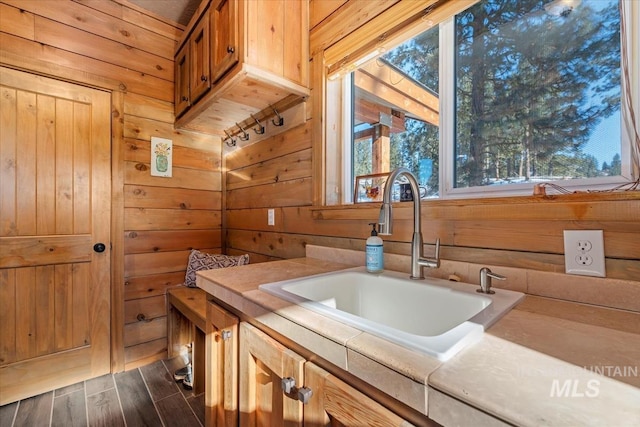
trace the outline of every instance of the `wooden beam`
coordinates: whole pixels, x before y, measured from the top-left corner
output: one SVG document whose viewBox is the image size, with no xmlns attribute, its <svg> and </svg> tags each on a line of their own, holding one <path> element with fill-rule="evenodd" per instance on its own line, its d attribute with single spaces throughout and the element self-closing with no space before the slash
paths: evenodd
<svg viewBox="0 0 640 427">
<path fill-rule="evenodd" d="M 379 124 L 374 127 L 375 131 L 372 146 L 372 173 L 381 173 L 390 171 L 390 127 Z"/>
<path fill-rule="evenodd" d="M 355 85 L 359 88 L 373 94 L 379 98 L 396 106 L 400 109 L 404 110 L 406 114 L 417 118 L 424 121 L 438 126 L 439 120 L 439 114 L 431 109 L 427 106 L 422 104 L 407 96 L 393 87 L 378 80 L 366 73 L 359 70 L 355 72 Z"/>
<path fill-rule="evenodd" d="M 438 95 L 430 91 L 410 78 L 394 69 L 393 67 L 381 61 L 372 61 L 358 69 L 368 74 L 372 77 L 388 86 L 392 87 L 396 90 L 406 95 L 417 103 L 426 107 L 436 113 L 439 113 L 439 100 Z"/>
<path fill-rule="evenodd" d="M 355 119 L 356 123 L 364 123 L 375 124 L 380 121 L 380 112 L 391 116 L 392 120 L 391 133 L 399 133 L 405 131 L 405 114 L 402 112 L 395 112 L 389 107 L 378 104 L 370 101 L 356 95 L 354 110 Z"/>
</svg>

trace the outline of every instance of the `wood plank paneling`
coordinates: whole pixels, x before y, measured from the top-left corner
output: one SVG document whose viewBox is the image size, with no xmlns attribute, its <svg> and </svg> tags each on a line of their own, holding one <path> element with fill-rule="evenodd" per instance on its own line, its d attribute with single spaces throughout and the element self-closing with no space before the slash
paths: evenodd
<svg viewBox="0 0 640 427">
<path fill-rule="evenodd" d="M 33 237 L 28 236 L 20 237 L 4 238 L 0 237 L 0 246 L 2 250 L 0 253 L 0 268 L 10 268 L 42 264 L 55 264 L 75 262 L 89 261 L 90 257 L 90 252 L 92 245 L 91 236 L 87 235 L 79 236 L 61 236 L 41 237 L 37 236 Z"/>
<path fill-rule="evenodd" d="M 309 177 L 309 171 L 311 167 L 311 148 L 283 156 L 273 161 L 267 161 L 228 172 L 226 178 L 227 190 L 231 190 L 267 184 L 294 180 L 302 178 Z"/>
<path fill-rule="evenodd" d="M 124 113 L 132 116 L 143 117 L 154 120 L 170 123 L 174 121 L 173 103 L 134 93 L 132 93 L 127 95 L 124 106 Z"/>
<path fill-rule="evenodd" d="M 167 315 L 166 304 L 166 299 L 164 295 L 125 301 L 125 324 L 140 322 L 149 322 L 153 319 Z"/>
<path fill-rule="evenodd" d="M 132 231 L 125 232 L 125 254 L 187 250 L 209 247 L 220 247 L 222 243 L 221 240 L 221 230 L 203 229 L 205 230 L 174 230 Z"/>
<path fill-rule="evenodd" d="M 129 346 L 125 348 L 125 369 L 129 370 L 166 358 L 167 352 L 167 337 L 163 337 L 158 339 L 136 345 Z"/>
<path fill-rule="evenodd" d="M 149 163 L 132 162 L 125 162 L 124 166 L 125 174 L 125 182 L 128 184 L 162 187 L 195 189 L 199 190 L 214 191 L 221 191 L 221 177 L 219 173 L 194 169 L 180 168 L 177 167 L 173 168 L 172 178 L 170 179 L 150 175 L 150 167 Z"/>
<path fill-rule="evenodd" d="M 185 279 L 186 270 L 160 274 L 153 274 L 144 276 L 128 278 L 124 284 L 124 301 L 139 298 L 143 298 L 160 295 L 164 295 L 169 288 L 184 283 Z"/>
<path fill-rule="evenodd" d="M 173 145 L 173 156 L 176 160 L 172 163 L 174 167 L 182 167 L 192 169 L 196 169 L 212 171 L 219 171 L 221 162 L 221 158 L 219 153 L 208 152 L 178 145 Z M 151 157 L 150 146 L 150 141 L 146 141 L 131 139 L 126 139 L 126 145 L 125 158 L 127 161 L 148 162 Z"/>
<path fill-rule="evenodd" d="M 309 0 L 310 26 L 311 30 L 328 16 L 336 10 L 340 8 L 348 0 Z"/>
<path fill-rule="evenodd" d="M 16 187 L 17 179 L 17 171 L 15 166 L 17 163 L 17 115 L 17 91 L 12 88 L 2 86 L 0 96 L 0 136 L 3 140 L 2 149 L 0 152 L 0 176 L 2 180 L 1 184 L 0 199 L 0 236 L 12 236 L 18 234 L 17 225 Z"/>
<path fill-rule="evenodd" d="M 225 162 L 227 170 L 234 170 L 268 160 L 273 159 L 311 147 L 311 130 L 310 123 L 306 123 L 287 132 L 265 139 L 258 144 L 254 144 L 247 146 L 240 150 L 236 150 L 231 152 L 225 156 Z"/>
<path fill-rule="evenodd" d="M 185 27 L 167 21 L 125 1 L 83 0 L 68 1 L 0 0 L 0 60 L 42 73 L 122 92 L 113 92 L 112 179 L 114 210 L 112 214 L 115 273 L 112 297 L 117 303 L 112 325 L 116 331 L 124 326 L 122 303 L 142 298 L 163 296 L 166 288 L 183 282 L 189 248 L 211 248 L 218 253 L 221 246 L 221 142 L 219 137 L 175 130 L 173 126 L 173 53 Z M 36 250 L 38 230 L 81 233 L 92 225 L 79 212 L 89 190 L 81 168 L 90 154 L 78 145 L 52 145 L 47 141 L 83 139 L 83 129 L 68 130 L 64 123 L 51 123 L 44 117 L 22 115 L 18 135 L 2 135 L 3 141 L 10 137 L 21 142 L 20 149 L 0 153 L 2 165 L 20 163 L 20 170 L 2 168 L 0 236 L 30 235 L 34 244 L 30 257 L 54 258 L 63 251 L 62 259 L 75 261 L 74 248 L 94 242 L 55 244 L 43 241 Z M 121 369 L 167 356 L 162 336 L 123 349 L 122 334 L 114 333 L 114 368 Z M 153 135 L 173 140 L 173 178 L 150 177 L 150 139 Z M 26 112 L 36 103 L 50 106 L 49 111 L 68 111 L 62 118 L 83 112 L 52 100 L 12 94 L 4 91 L 0 100 L 4 104 L 13 103 Z M 36 163 L 32 160 L 46 154 L 49 158 L 64 157 L 64 150 L 72 150 L 74 157 L 74 175 L 69 175 L 70 165 L 58 165 L 56 180 L 45 180 L 43 172 L 52 164 Z M 70 304 L 70 292 L 82 294 L 76 283 L 88 283 L 90 279 L 79 267 L 72 282 L 59 289 L 58 304 Z M 55 324 L 61 334 L 70 322 L 74 323 L 72 342 L 82 342 L 87 334 L 78 324 L 79 320 L 60 317 Z M 27 269 L 1 269 L 3 283 L 15 284 L 18 273 L 30 281 Z M 36 187 L 53 186 L 62 197 L 40 200 Z M 37 203 L 40 209 L 37 215 L 17 215 L 18 211 L 26 212 Z M 31 345 L 21 337 L 23 352 L 30 352 Z M 3 245 L 1 258 L 8 259 L 10 249 Z M 33 322 L 25 319 L 22 332 L 29 330 Z M 21 191 L 20 205 L 14 205 L 16 191 Z M 0 348 L 0 357 L 16 358 Z M 10 298 L 14 285 L 2 290 Z M 13 117 L 2 115 L 0 121 L 12 121 Z M 22 291 L 37 295 L 28 285 Z M 3 313 L 16 318 L 8 308 Z M 124 250 L 132 252 L 125 260 Z"/>
<path fill-rule="evenodd" d="M 153 54 L 161 56 L 169 60 L 173 60 L 175 41 L 171 38 L 156 33 L 127 22 L 122 21 L 119 25 L 115 26 L 110 16 L 94 9 L 88 8 L 74 2 L 68 2 L 62 9 L 58 0 L 2 0 L 21 10 L 56 21 L 62 24 L 100 36 L 126 46 L 134 47 L 143 51 L 153 49 Z"/>
<path fill-rule="evenodd" d="M 129 277 L 136 277 L 148 275 L 181 271 L 185 271 L 190 251 L 175 251 L 173 252 L 149 253 L 125 255 L 125 274 Z"/>
<path fill-rule="evenodd" d="M 327 48 L 368 22 L 400 0 L 384 0 L 373 3 L 366 0 L 352 0 L 340 5 L 340 2 L 334 1 L 334 6 L 338 6 L 337 13 L 324 9 L 322 14 L 326 16 L 323 20 L 321 24 L 316 26 L 310 34 L 310 55 L 313 56 L 317 53 L 320 53 Z M 422 8 L 427 7 L 422 4 Z"/>
<path fill-rule="evenodd" d="M 173 64 L 171 60 L 152 54 L 112 41 L 91 33 L 67 26 L 52 20 L 35 16 L 35 41 L 64 50 L 78 53 L 90 57 L 99 50 L 104 61 L 125 68 L 129 67 L 146 74 L 173 82 Z"/>
<path fill-rule="evenodd" d="M 160 135 L 173 141 L 174 146 L 178 145 L 215 153 L 220 152 L 221 144 L 219 137 L 198 133 L 174 130 L 173 123 L 168 123 L 135 116 L 125 116 L 125 128 L 124 133 L 125 137 L 149 141 L 151 137 Z"/>
<path fill-rule="evenodd" d="M 560 272 L 564 267 L 562 230 L 580 228 L 605 229 L 607 252 L 607 269 L 610 277 L 628 279 L 632 276 L 640 251 L 636 243 L 640 236 L 637 229 L 640 198 L 633 195 L 600 195 L 588 194 L 581 197 L 511 198 L 423 202 L 422 222 L 427 252 L 432 251 L 432 241 L 438 237 L 443 241 L 442 259 Z M 225 157 L 226 172 L 225 241 L 228 253 L 251 252 L 252 262 L 303 256 L 305 244 L 311 244 L 361 250 L 368 235 L 367 223 L 377 220 L 379 208 L 378 204 L 317 208 L 306 206 L 304 200 L 294 204 L 285 196 L 278 197 L 272 178 L 290 154 L 282 151 L 284 145 L 266 140 L 234 152 Z M 300 174 L 312 177 L 314 187 L 323 188 L 325 157 L 323 144 L 325 120 L 323 116 L 325 82 L 319 78 L 325 71 L 324 59 L 328 56 L 330 64 L 340 59 L 350 50 L 356 50 L 370 42 L 366 37 L 394 25 L 391 21 L 382 23 L 381 13 L 393 5 L 394 1 L 374 3 L 354 0 L 322 2 L 322 7 L 314 12 L 316 0 L 311 0 L 311 51 L 314 58 L 311 120 L 304 126 L 295 129 L 313 129 L 313 155 L 308 174 L 301 167 Z M 385 250 L 391 253 L 409 254 L 412 225 L 412 206 L 399 204 L 395 210 L 395 228 L 393 236 L 385 236 Z M 289 145 L 305 141 L 306 137 L 291 130 L 281 136 Z M 267 209 L 275 210 L 275 226 L 267 226 L 265 219 Z M 400 9 L 405 10 L 425 7 L 407 3 Z M 355 38 L 343 42 L 344 36 L 356 32 Z M 408 19 L 409 15 L 398 14 L 394 19 Z"/>
<path fill-rule="evenodd" d="M 171 209 L 125 208 L 125 230 L 176 230 L 217 228 L 221 228 L 221 214 L 219 211 Z"/>
<path fill-rule="evenodd" d="M 131 346 L 163 338 L 167 336 L 167 323 L 166 318 L 164 315 L 163 317 L 159 317 L 146 322 L 145 321 L 125 324 L 124 331 L 124 336 L 125 348 Z"/>
<path fill-rule="evenodd" d="M 116 65 L 47 45 L 31 41 L 4 32 L 0 34 L 0 45 L 3 51 L 19 57 L 24 56 L 28 58 L 37 58 L 42 61 L 49 62 L 80 72 L 87 72 L 122 82 L 122 89 L 170 102 L 173 100 L 173 86 L 172 82 Z"/>
<path fill-rule="evenodd" d="M 207 191 L 190 189 L 159 187 L 139 185 L 125 185 L 124 189 L 125 193 L 125 207 L 160 208 L 207 210 L 221 210 L 221 193 L 216 191 Z"/>
<path fill-rule="evenodd" d="M 312 183 L 310 178 L 303 178 L 290 181 L 281 182 L 255 187 L 232 190 L 227 192 L 226 208 L 231 209 L 254 208 L 258 207 L 279 206 L 303 206 L 312 204 Z"/>
<path fill-rule="evenodd" d="M 33 40 L 34 38 L 35 19 L 33 14 L 18 8 L 8 6 L 4 4 L 0 4 L 0 27 L 2 31 L 10 33 L 26 39 Z"/>
</svg>

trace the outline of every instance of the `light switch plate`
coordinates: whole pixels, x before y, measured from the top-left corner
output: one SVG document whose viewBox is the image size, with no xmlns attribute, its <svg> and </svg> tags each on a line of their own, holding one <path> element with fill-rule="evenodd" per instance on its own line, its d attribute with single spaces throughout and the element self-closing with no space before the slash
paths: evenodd
<svg viewBox="0 0 640 427">
<path fill-rule="evenodd" d="M 605 272 L 605 264 L 603 230 L 564 230 L 565 270 L 567 274 L 601 277 L 606 277 Z"/>
<path fill-rule="evenodd" d="M 275 224 L 275 214 L 274 209 L 268 209 L 268 226 L 274 226 Z"/>
</svg>

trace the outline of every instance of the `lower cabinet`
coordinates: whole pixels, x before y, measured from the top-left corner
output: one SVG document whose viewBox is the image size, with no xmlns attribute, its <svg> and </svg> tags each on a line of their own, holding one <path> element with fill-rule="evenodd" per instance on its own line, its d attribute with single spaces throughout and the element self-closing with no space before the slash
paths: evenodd
<svg viewBox="0 0 640 427">
<path fill-rule="evenodd" d="M 240 345 L 239 416 L 240 426 L 359 426 L 364 425 L 387 426 L 406 426 L 410 424 L 386 408 L 313 363 L 308 361 L 250 324 L 243 322 L 240 325 Z"/>
<path fill-rule="evenodd" d="M 205 419 L 207 427 L 238 427 L 238 326 L 239 322 L 238 318 L 211 301 L 207 301 L 207 312 L 205 354 L 206 365 L 205 370 Z"/>
</svg>

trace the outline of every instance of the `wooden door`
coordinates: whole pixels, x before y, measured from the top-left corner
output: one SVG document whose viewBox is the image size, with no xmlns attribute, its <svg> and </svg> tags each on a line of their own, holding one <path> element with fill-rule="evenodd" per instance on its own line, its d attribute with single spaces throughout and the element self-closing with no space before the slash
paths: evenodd
<svg viewBox="0 0 640 427">
<path fill-rule="evenodd" d="M 238 425 L 238 327 L 239 319 L 213 302 L 207 302 L 206 360 L 205 399 L 206 410 L 205 415 L 207 427 L 234 427 Z"/>
<path fill-rule="evenodd" d="M 205 11 L 189 38 L 191 61 L 191 85 L 190 90 L 191 96 L 190 102 L 193 104 L 197 102 L 201 96 L 205 94 L 210 88 L 211 84 L 210 73 L 210 41 L 211 37 L 210 28 L 209 11 Z"/>
<path fill-rule="evenodd" d="M 212 30 L 212 60 L 211 78 L 214 83 L 217 81 L 239 61 L 239 44 L 238 4 L 238 0 L 217 0 L 213 3 L 211 12 Z"/>
<path fill-rule="evenodd" d="M 245 322 L 240 323 L 240 380 L 239 389 L 240 425 L 244 427 L 265 426 L 302 426 L 303 404 L 294 396 L 287 396 L 282 389 L 282 378 L 293 378 L 300 387 L 303 383 L 303 368 L 305 360 L 297 354 L 279 343 L 261 331 Z"/>
<path fill-rule="evenodd" d="M 49 390 L 110 372 L 110 175 L 111 106 L 110 93 L 5 68 L 0 68 L 0 379 L 1 388 L 0 404 L 4 404 Z"/>
<path fill-rule="evenodd" d="M 188 40 L 175 56 L 175 77 L 174 75 L 175 82 L 174 86 L 175 96 L 175 101 L 174 108 L 176 117 L 180 116 L 191 105 L 190 98 L 190 45 Z"/>
<path fill-rule="evenodd" d="M 307 361 L 305 365 L 305 386 L 313 391 L 313 395 L 304 409 L 304 427 L 345 426 L 357 426 L 361 425 L 387 427 L 398 426 L 406 427 L 412 425 L 391 411 L 316 365 Z"/>
</svg>

